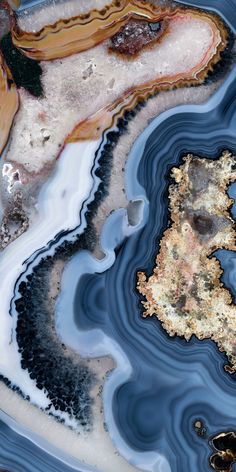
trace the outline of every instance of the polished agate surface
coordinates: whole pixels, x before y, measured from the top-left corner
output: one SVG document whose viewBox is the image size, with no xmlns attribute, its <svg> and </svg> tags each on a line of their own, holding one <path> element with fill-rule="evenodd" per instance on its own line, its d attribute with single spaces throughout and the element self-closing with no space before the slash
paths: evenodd
<svg viewBox="0 0 236 472">
<path fill-rule="evenodd" d="M 236 153 L 236 0 L 230 0 L 66 0 L 26 1 L 0 1 L 0 381 L 0 472 L 125 472 L 138 471 L 161 472 L 232 472 L 236 461 Z"/>
</svg>

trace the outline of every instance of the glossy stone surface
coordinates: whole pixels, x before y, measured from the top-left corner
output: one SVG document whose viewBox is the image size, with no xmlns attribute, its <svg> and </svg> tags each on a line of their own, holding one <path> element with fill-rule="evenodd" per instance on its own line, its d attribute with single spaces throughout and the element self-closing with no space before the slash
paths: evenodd
<svg viewBox="0 0 236 472">
<path fill-rule="evenodd" d="M 48 2 L 10 2 L 14 12 L 1 2 L 0 31 L 0 144 L 2 150 L 0 188 L 1 206 L 0 251 L 0 469 L 18 472 L 82 471 L 121 472 L 141 471 L 166 472 L 234 470 L 235 408 L 234 338 L 235 282 L 235 192 L 236 112 L 235 57 L 236 1 L 186 2 L 121 0 L 107 3 L 102 0 L 60 0 Z M 174 333 L 164 329 L 158 316 L 144 319 L 142 304 L 146 300 L 137 288 L 138 273 L 145 273 L 149 282 L 166 234 L 178 222 L 175 258 L 163 257 L 164 270 L 159 276 L 171 296 L 176 283 L 179 291 L 170 322 L 179 315 Z M 211 317 L 211 309 L 203 313 L 216 336 L 209 336 L 199 314 L 202 291 L 188 291 L 191 278 L 185 267 L 194 268 L 198 260 L 206 268 L 215 264 L 219 271 L 208 273 L 207 294 L 214 292 L 212 306 L 216 307 L 222 293 L 230 294 L 220 316 Z M 194 316 L 191 306 L 187 317 L 185 311 L 194 300 L 199 331 L 188 323 Z M 196 257 L 190 239 L 181 237 L 185 227 L 200 249 Z M 188 184 L 181 186 L 178 180 L 184 176 Z M 167 242 L 173 250 L 171 237 Z"/>
</svg>

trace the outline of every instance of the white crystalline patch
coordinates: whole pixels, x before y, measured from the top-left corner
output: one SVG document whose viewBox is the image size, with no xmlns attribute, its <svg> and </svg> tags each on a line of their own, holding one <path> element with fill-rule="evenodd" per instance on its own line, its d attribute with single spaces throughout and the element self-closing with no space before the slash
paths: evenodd
<svg viewBox="0 0 236 472">
<path fill-rule="evenodd" d="M 47 0 L 42 7 L 42 5 L 37 6 L 26 9 L 19 13 L 18 19 L 18 23 L 20 27 L 25 31 L 38 31 L 42 28 L 47 24 L 53 24 L 57 21 L 61 19 L 74 17 L 84 13 L 88 13 L 90 10 L 95 9 L 99 10 L 108 4 L 113 3 L 106 0 L 76 0 L 56 1 Z"/>
<path fill-rule="evenodd" d="M 41 190 L 38 203 L 38 216 L 30 229 L 7 247 L 0 257 L 0 277 L 1 281 L 0 292 L 1 303 L 0 308 L 1 325 L 0 336 L 0 372 L 14 384 L 18 386 L 25 395 L 29 395 L 33 404 L 45 408 L 49 403 L 44 393 L 36 388 L 35 381 L 31 380 L 28 373 L 20 367 L 20 356 L 18 352 L 14 329 L 16 320 L 9 315 L 10 302 L 13 295 L 14 284 L 25 267 L 24 261 L 40 248 L 44 247 L 60 230 L 71 229 L 80 224 L 80 212 L 83 202 L 89 197 L 93 184 L 93 179 L 91 173 L 94 161 L 94 154 L 99 145 L 99 141 L 85 142 L 67 145 L 63 152 L 53 175 Z"/>
<path fill-rule="evenodd" d="M 109 58 L 109 66 L 118 71 L 120 75 L 124 70 L 124 77 L 129 78 L 129 85 L 134 86 L 141 84 L 156 78 L 158 79 L 164 76 L 171 76 L 188 71 L 197 66 L 203 59 L 212 42 L 212 29 L 208 23 L 199 19 L 194 19 L 189 16 L 184 20 L 181 18 L 171 22 L 170 31 L 168 35 L 155 47 L 148 50 L 144 50 L 136 60 L 128 62 L 114 55 Z"/>
<path fill-rule="evenodd" d="M 17 179 L 17 183 L 21 182 L 20 177 L 19 179 L 20 174 L 19 169 L 15 169 L 9 162 L 8 164 L 4 164 L 2 170 L 2 174 L 3 178 L 7 181 L 7 189 L 10 194 L 16 182 L 16 176 L 18 176 Z"/>
<path fill-rule="evenodd" d="M 183 73 L 200 63 L 212 42 L 212 31 L 207 22 L 187 16 L 185 20 L 172 21 L 170 34 L 156 47 L 143 52 L 137 60 L 127 61 L 107 53 L 107 43 L 98 46 L 88 51 L 59 60 L 41 63 L 43 70 L 43 83 L 45 98 L 38 100 L 21 89 L 21 107 L 16 116 L 12 132 L 9 150 L 5 159 L 23 164 L 30 171 L 40 171 L 46 163 L 54 160 L 59 153 L 66 135 L 71 132 L 75 125 L 104 106 L 112 102 L 129 88 L 163 76 Z M 92 72 L 90 75 L 85 74 L 89 67 Z"/>
</svg>

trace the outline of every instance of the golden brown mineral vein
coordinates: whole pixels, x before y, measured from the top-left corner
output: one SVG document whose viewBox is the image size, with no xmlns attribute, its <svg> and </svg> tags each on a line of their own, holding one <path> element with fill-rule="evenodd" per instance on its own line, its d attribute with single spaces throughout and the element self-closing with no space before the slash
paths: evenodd
<svg viewBox="0 0 236 472">
<path fill-rule="evenodd" d="M 18 109 L 19 104 L 19 100 L 16 87 L 14 83 L 10 72 L 6 65 L 0 51 L 0 154 L 6 144 L 11 126 L 15 115 Z"/>
<path fill-rule="evenodd" d="M 146 299 L 143 303 L 145 309 L 144 317 L 155 315 L 161 322 L 163 326 L 170 336 L 182 336 L 188 341 L 193 334 L 199 339 L 210 338 L 216 342 L 220 350 L 225 352 L 231 365 L 230 372 L 236 371 L 236 308 L 232 301 L 231 294 L 223 285 L 220 279 L 222 272 L 219 261 L 212 254 L 218 249 L 236 250 L 235 241 L 236 234 L 234 221 L 230 214 L 230 208 L 233 202 L 229 197 L 226 191 L 229 184 L 236 180 L 236 157 L 226 151 L 218 160 L 211 160 L 190 155 L 184 158 L 184 163 L 178 168 L 172 168 L 172 176 L 176 182 L 169 186 L 169 204 L 171 224 L 165 231 L 160 243 L 160 249 L 156 259 L 156 265 L 151 276 L 147 279 L 143 272 L 138 273 L 138 290 Z"/>
<path fill-rule="evenodd" d="M 133 0 L 116 0 L 101 10 L 93 10 L 87 14 L 83 14 L 69 19 L 63 19 L 56 22 L 52 25 L 47 25 L 38 32 L 27 32 L 22 30 L 13 18 L 12 35 L 14 44 L 27 56 L 37 60 L 50 60 L 65 57 L 88 49 L 113 36 L 125 25 L 133 19 L 153 22 L 155 23 L 164 20 L 168 31 L 168 24 L 183 19 L 183 15 L 190 13 L 195 16 L 204 18 L 214 30 L 215 27 L 224 30 L 223 24 L 216 15 L 180 7 L 178 8 L 156 7 L 147 1 Z"/>
<path fill-rule="evenodd" d="M 35 97 L 18 84 L 14 85 L 14 68 L 0 56 L 0 154 L 5 147 L 11 130 L 9 145 L 4 157 L 5 162 L 2 173 L 3 179 L 9 183 L 7 188 L 12 200 L 16 188 L 21 185 L 24 192 L 27 185 L 31 185 L 32 193 L 38 189 L 39 179 L 46 178 L 51 171 L 57 157 L 60 157 L 65 145 L 69 143 L 101 139 L 104 131 L 115 125 L 125 112 L 134 109 L 137 104 L 159 92 L 203 83 L 208 74 L 219 60 L 228 43 L 228 31 L 219 17 L 214 14 L 183 7 L 157 7 L 148 2 L 127 0 L 115 1 L 101 10 L 95 10 L 69 18 L 64 18 L 45 26 L 39 31 L 25 31 L 20 28 L 17 16 L 10 8 L 7 3 L 0 0 L 0 6 L 9 16 L 9 20 L 11 39 L 21 55 L 25 56 L 36 62 L 40 60 L 42 95 Z M 30 218 L 25 217 L 26 207 L 20 214 L 18 204 L 12 225 L 12 215 L 7 206 L 0 231 L 0 248 L 4 247 L 25 231 L 31 222 Z M 91 79 L 84 78 L 84 72 L 90 70 Z M 99 93 L 101 87 L 107 90 L 106 94 Z M 4 53 L 7 60 L 6 50 L 2 47 Z M 31 194 L 28 186 L 27 195 Z"/>
<path fill-rule="evenodd" d="M 160 43 L 156 43 L 151 52 L 147 52 L 150 57 L 150 63 L 157 63 L 155 72 L 140 78 L 140 82 L 134 81 L 132 77 L 127 80 L 127 87 L 118 93 L 119 98 L 113 101 L 95 115 L 95 120 L 101 121 L 101 126 L 97 126 L 96 134 L 102 135 L 103 129 L 110 125 L 110 117 L 113 113 L 113 109 L 120 105 L 120 101 L 127 102 L 124 108 L 133 108 L 141 99 L 146 99 L 158 91 L 171 89 L 177 87 L 193 85 L 202 83 L 209 72 L 220 59 L 221 52 L 227 47 L 228 33 L 220 18 L 213 14 L 183 7 L 173 8 L 165 8 L 155 7 L 148 2 L 127 0 L 115 1 L 100 11 L 94 10 L 89 13 L 68 19 L 59 20 L 53 25 L 47 25 L 38 32 L 26 32 L 19 27 L 16 16 L 10 10 L 11 24 L 11 34 L 14 45 L 25 55 L 35 60 L 42 60 L 51 63 L 53 67 L 57 64 L 53 59 L 62 58 L 80 53 L 110 38 L 131 21 L 151 22 L 155 25 L 165 24 Z M 167 61 L 166 53 L 171 51 L 171 47 L 167 48 L 167 42 L 176 42 L 180 28 L 190 24 L 197 34 L 199 34 L 199 28 L 204 27 L 204 31 L 208 36 L 206 45 L 203 39 L 202 46 L 202 54 L 197 53 L 195 62 L 183 67 L 184 61 L 176 66 L 176 70 L 166 71 Z M 18 99 L 14 84 L 7 85 L 3 82 L 4 88 L 4 99 L 8 107 L 3 120 L 4 107 L 0 105 L 0 128 L 3 138 L 0 134 L 0 153 L 3 149 L 18 105 Z M 79 121 L 71 126 L 69 139 L 74 141 L 80 138 L 80 131 L 76 125 Z M 175 55 L 183 56 L 182 47 L 177 43 Z M 165 48 L 166 64 L 156 53 L 161 54 Z M 20 109 L 24 108 L 23 99 L 23 92 L 19 90 L 21 105 Z M 8 74 L 5 66 L 0 63 L 3 75 Z M 47 99 L 45 95 L 38 103 L 45 103 Z M 0 2 L 0 6 L 6 7 L 5 2 Z M 90 130 L 86 137 L 95 133 Z M 46 80 L 46 71 L 42 80 Z M 170 65 L 175 61 L 170 58 Z M 161 71 L 159 61 L 163 66 Z M 196 42 L 193 46 L 195 53 Z M 56 120 L 49 119 L 55 124 Z M 44 115 L 48 115 L 45 110 Z M 85 123 L 82 121 L 83 128 Z M 124 65 L 120 59 L 120 63 Z"/>
</svg>

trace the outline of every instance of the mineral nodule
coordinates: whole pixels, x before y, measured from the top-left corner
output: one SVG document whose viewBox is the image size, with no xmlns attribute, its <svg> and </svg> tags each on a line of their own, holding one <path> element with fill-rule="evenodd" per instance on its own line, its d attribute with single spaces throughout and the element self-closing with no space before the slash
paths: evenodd
<svg viewBox="0 0 236 472">
<path fill-rule="evenodd" d="M 220 472 L 224 471 L 228 472 L 232 471 L 232 466 L 236 459 L 236 437 L 234 432 L 230 432 L 226 433 L 222 433 L 216 436 L 212 439 L 212 443 L 213 447 L 218 451 L 210 457 L 210 462 L 211 466 L 216 470 Z"/>
<path fill-rule="evenodd" d="M 152 23 L 144 21 L 138 21 L 132 20 L 121 28 L 111 39 L 111 43 L 110 50 L 123 54 L 132 56 L 140 52 L 144 47 L 157 40 L 161 35 L 164 29 L 163 26 L 163 22 Z"/>
</svg>

